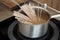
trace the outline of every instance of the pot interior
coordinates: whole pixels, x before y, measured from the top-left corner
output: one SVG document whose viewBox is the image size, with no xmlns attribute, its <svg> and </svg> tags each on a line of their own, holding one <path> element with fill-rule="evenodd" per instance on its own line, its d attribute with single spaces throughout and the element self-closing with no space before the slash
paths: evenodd
<svg viewBox="0 0 60 40">
<path fill-rule="evenodd" d="M 39 16 L 38 20 L 39 18 L 39 21 L 40 19 L 39 24 L 46 23 L 49 19 L 50 21 L 50 15 L 46 10 L 40 9 L 35 8 L 35 12 L 37 17 Z"/>
</svg>

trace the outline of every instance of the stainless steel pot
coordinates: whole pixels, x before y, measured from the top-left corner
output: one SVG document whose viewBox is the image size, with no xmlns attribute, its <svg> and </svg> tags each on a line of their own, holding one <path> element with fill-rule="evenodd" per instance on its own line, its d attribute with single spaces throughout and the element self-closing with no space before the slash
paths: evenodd
<svg viewBox="0 0 60 40">
<path fill-rule="evenodd" d="M 19 29 L 20 33 L 27 37 L 32 38 L 36 38 L 41 37 L 47 33 L 48 29 L 48 23 L 51 17 L 52 18 L 59 17 L 60 15 L 60 14 L 58 15 L 50 16 L 49 12 L 45 9 L 40 7 L 35 7 L 37 6 L 31 8 L 38 8 L 43 10 L 42 13 L 43 11 L 42 16 L 42 17 L 45 21 L 46 18 L 46 21 L 44 23 L 32 25 L 31 24 L 27 24 L 21 23 L 19 21 Z"/>
<path fill-rule="evenodd" d="M 19 29 L 20 33 L 27 37 L 32 38 L 36 38 L 41 37 L 47 33 L 48 29 L 48 22 L 50 18 L 50 16 L 47 12 L 43 10 L 42 12 L 46 12 L 45 13 L 41 15 L 45 17 L 42 17 L 42 18 L 46 19 L 46 22 L 39 24 L 32 25 L 28 24 L 20 23 L 19 21 Z M 47 19 L 45 18 L 48 17 Z M 47 16 L 45 16 L 45 15 L 46 15 Z"/>
</svg>

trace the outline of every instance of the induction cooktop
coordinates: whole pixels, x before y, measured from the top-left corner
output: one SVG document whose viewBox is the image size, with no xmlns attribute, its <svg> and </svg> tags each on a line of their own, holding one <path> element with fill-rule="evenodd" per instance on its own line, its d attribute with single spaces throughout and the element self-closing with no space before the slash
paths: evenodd
<svg viewBox="0 0 60 40">
<path fill-rule="evenodd" d="M 48 30 L 48 31 L 44 36 L 37 38 L 32 39 L 34 38 L 28 38 L 21 34 L 18 29 L 18 24 L 17 20 L 13 17 L 10 18 L 4 21 L 0 22 L 0 40 L 60 40 L 60 21 L 59 21 L 55 19 L 51 19 L 49 23 Z"/>
</svg>

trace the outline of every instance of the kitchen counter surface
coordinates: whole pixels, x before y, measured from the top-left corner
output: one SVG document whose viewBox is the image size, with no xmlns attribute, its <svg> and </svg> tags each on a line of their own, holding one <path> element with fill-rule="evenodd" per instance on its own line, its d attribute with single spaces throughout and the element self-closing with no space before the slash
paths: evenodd
<svg viewBox="0 0 60 40">
<path fill-rule="evenodd" d="M 12 12 L 4 6 L 5 5 L 0 4 L 0 22 L 13 16 Z"/>
</svg>

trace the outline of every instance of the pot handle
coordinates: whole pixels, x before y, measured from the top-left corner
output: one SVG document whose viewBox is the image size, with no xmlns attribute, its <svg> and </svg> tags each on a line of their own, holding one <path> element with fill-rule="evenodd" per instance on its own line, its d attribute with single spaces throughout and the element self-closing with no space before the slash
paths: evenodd
<svg viewBox="0 0 60 40">
<path fill-rule="evenodd" d="M 55 18 L 60 17 L 60 14 L 55 15 L 51 16 L 51 18 Z M 44 4 L 44 8 L 46 9 L 47 8 L 47 4 Z M 55 10 L 54 9 L 54 11 L 55 11 Z"/>
<path fill-rule="evenodd" d="M 51 16 L 51 18 L 55 18 L 60 17 L 60 14 L 55 15 Z"/>
</svg>

